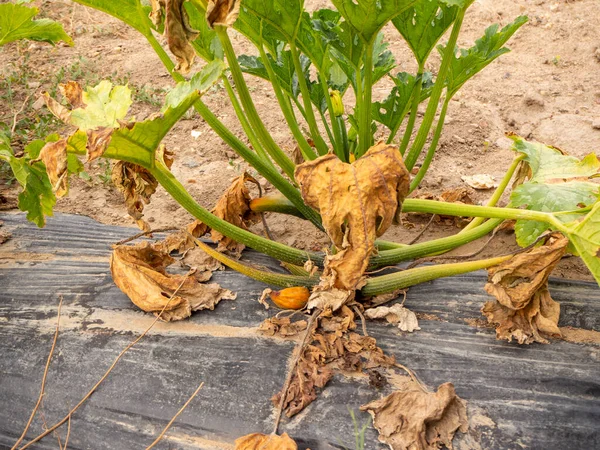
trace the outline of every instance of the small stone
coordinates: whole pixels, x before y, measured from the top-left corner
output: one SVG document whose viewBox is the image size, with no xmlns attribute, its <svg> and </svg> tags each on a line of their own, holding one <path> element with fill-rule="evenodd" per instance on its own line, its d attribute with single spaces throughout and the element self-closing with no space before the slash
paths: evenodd
<svg viewBox="0 0 600 450">
<path fill-rule="evenodd" d="M 459 143 L 464 144 L 466 142 L 465 139 L 457 135 L 455 135 L 454 134 L 453 139 Z"/>
<path fill-rule="evenodd" d="M 194 160 L 186 160 L 181 164 L 188 168 L 192 169 L 197 167 L 200 165 Z"/>
<path fill-rule="evenodd" d="M 533 93 L 528 95 L 524 98 L 524 102 L 526 106 L 543 108 L 545 104 L 545 102 L 542 96 L 536 93 Z"/>
<path fill-rule="evenodd" d="M 596 119 L 592 124 L 592 128 L 598 130 L 600 130 L 600 119 Z"/>
</svg>

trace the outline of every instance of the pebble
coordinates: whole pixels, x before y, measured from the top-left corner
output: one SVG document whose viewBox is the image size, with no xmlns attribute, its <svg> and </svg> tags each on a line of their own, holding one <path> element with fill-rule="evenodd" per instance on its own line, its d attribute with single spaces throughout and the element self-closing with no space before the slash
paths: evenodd
<svg viewBox="0 0 600 450">
<path fill-rule="evenodd" d="M 600 130 L 600 119 L 596 119 L 592 124 L 592 128 L 598 130 Z"/>
</svg>

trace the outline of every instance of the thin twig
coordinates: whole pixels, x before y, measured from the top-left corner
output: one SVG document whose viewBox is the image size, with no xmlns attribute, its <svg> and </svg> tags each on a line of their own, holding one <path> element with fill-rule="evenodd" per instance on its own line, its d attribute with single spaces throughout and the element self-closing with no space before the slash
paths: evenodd
<svg viewBox="0 0 600 450">
<path fill-rule="evenodd" d="M 16 128 L 18 115 L 23 111 L 31 95 L 27 95 L 19 110 L 15 113 L 13 117 L 13 121 L 11 129 L 11 134 L 14 133 L 14 132 Z"/>
<path fill-rule="evenodd" d="M 429 221 L 417 235 L 416 237 L 412 239 L 409 243 L 409 245 L 415 244 L 424 234 L 433 222 L 436 216 L 434 213 Z"/>
<path fill-rule="evenodd" d="M 185 403 L 172 418 L 162 431 L 158 437 L 153 441 L 151 445 L 146 448 L 146 450 L 150 450 L 152 448 L 163 438 L 167 431 L 171 426 L 177 418 L 194 398 L 203 386 L 205 382 L 202 382 L 191 396 Z"/>
<path fill-rule="evenodd" d="M 47 430 L 19 449 L 23 450 L 42 439 L 46 436 L 69 420 L 71 417 L 77 410 L 96 390 L 100 385 L 108 376 L 118 362 L 126 352 L 143 338 L 157 322 L 167 307 L 193 271 L 189 271 L 185 276 L 177 288 L 171 295 L 169 299 L 166 303 L 163 308 L 150 325 L 142 334 L 123 349 L 105 373 L 100 379 L 80 401 L 76 406 L 72 408 L 66 416 Z M 10 450 L 13 450 L 17 447 L 14 447 Z"/>
<path fill-rule="evenodd" d="M 141 237 L 155 233 L 160 233 L 164 232 L 175 231 L 179 229 L 175 227 L 164 227 L 166 228 L 161 228 L 155 229 L 148 231 L 141 232 L 128 238 L 124 239 L 120 241 L 113 245 L 122 245 L 129 242 L 137 239 Z"/>
<path fill-rule="evenodd" d="M 307 328 L 302 341 L 297 348 L 297 352 L 291 364 L 285 380 L 275 417 L 273 430 L 272 434 L 277 434 L 279 424 L 287 395 L 296 367 L 303 353 L 305 347 L 313 331 L 312 328 L 317 318 L 322 312 L 320 309 L 316 308 L 308 321 Z"/>
<path fill-rule="evenodd" d="M 360 317 L 362 325 L 363 335 L 365 336 L 369 336 L 366 326 L 366 321 L 364 316 L 360 310 L 356 305 L 353 305 L 353 308 L 356 314 Z"/>
<path fill-rule="evenodd" d="M 11 450 L 15 450 L 18 446 L 23 440 L 26 434 L 43 399 L 45 389 L 45 385 L 48 372 L 50 364 L 55 348 L 59 332 L 60 315 L 63 299 L 62 295 L 58 298 L 60 298 L 57 313 L 57 319 L 56 328 L 54 336 L 52 345 L 47 360 L 43 374 L 42 378 L 40 391 L 37 402 L 21 435 L 17 441 L 13 446 Z"/>
<path fill-rule="evenodd" d="M 63 450 L 67 450 L 67 447 L 71 429 L 71 414 L 69 414 L 68 422 L 67 427 L 67 433 L 65 437 L 65 442 L 63 448 Z"/>
<path fill-rule="evenodd" d="M 426 393 L 427 393 L 431 392 L 429 390 L 423 382 L 421 382 L 413 371 L 407 367 L 399 363 L 395 363 L 394 365 L 399 368 L 405 371 L 409 376 L 414 383 L 418 385 L 421 390 Z"/>
</svg>

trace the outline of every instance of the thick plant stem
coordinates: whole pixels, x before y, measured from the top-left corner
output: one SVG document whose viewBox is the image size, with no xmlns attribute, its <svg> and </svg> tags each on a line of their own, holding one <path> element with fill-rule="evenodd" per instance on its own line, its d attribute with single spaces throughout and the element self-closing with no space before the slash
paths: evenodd
<svg viewBox="0 0 600 450">
<path fill-rule="evenodd" d="M 268 164 L 236 137 L 210 110 L 200 99 L 194 104 L 197 110 L 203 118 L 219 136 L 281 192 L 300 212 L 303 215 L 320 229 L 322 230 L 321 219 L 318 213 L 304 203 L 299 191 L 284 178 L 273 166 Z"/>
<path fill-rule="evenodd" d="M 415 164 L 425 144 L 435 116 L 440 98 L 446 82 L 446 77 L 452 61 L 458 37 L 466 9 L 462 8 L 458 13 L 453 26 L 451 34 L 442 59 L 442 63 L 428 103 L 427 108 L 417 135 L 410 150 L 405 156 L 405 165 L 410 172 Z"/>
<path fill-rule="evenodd" d="M 373 73 L 373 42 L 369 42 L 366 46 L 364 69 L 364 76 L 362 90 L 357 96 L 357 101 L 361 99 L 359 130 L 359 146 L 357 158 L 361 156 L 371 147 L 372 143 L 371 123 L 372 119 L 371 114 L 372 85 Z"/>
<path fill-rule="evenodd" d="M 246 135 L 257 154 L 261 156 L 261 159 L 268 160 L 268 158 L 263 148 L 246 117 L 242 107 L 229 81 L 225 75 L 222 78 L 225 87 L 240 123 Z"/>
<path fill-rule="evenodd" d="M 157 161 L 156 166 L 149 170 L 165 190 L 181 205 L 196 218 L 200 220 L 208 226 L 218 231 L 224 235 L 260 252 L 282 261 L 288 262 L 292 264 L 301 265 L 309 258 L 317 263 L 323 263 L 322 255 L 310 252 L 302 251 L 274 241 L 259 236 L 235 226 L 215 216 L 198 204 L 185 189 L 162 162 Z"/>
<path fill-rule="evenodd" d="M 320 155 L 325 155 L 328 151 L 327 145 L 321 136 L 318 128 L 311 101 L 310 93 L 302 70 L 299 53 L 294 43 L 290 41 L 289 46 L 294 66 L 303 100 L 305 116 L 309 127 L 312 138 Z"/>
<path fill-rule="evenodd" d="M 225 27 L 216 27 L 216 32 L 222 45 L 238 92 L 240 96 L 240 100 L 245 111 L 249 121 L 266 151 L 288 176 L 293 180 L 295 165 L 291 160 L 278 146 L 269 133 L 259 116 L 247 87 L 240 67 Z"/>
<path fill-rule="evenodd" d="M 487 268 L 501 263 L 511 258 L 512 255 L 498 257 L 475 261 L 464 262 L 421 267 L 410 269 L 374 278 L 369 279 L 366 285 L 362 288 L 361 293 L 365 296 L 373 296 L 391 292 L 398 289 L 402 289 L 425 282 L 444 277 L 457 275 Z"/>
<path fill-rule="evenodd" d="M 419 186 L 427 171 L 434 157 L 444 124 L 444 122 L 450 98 L 447 98 L 444 102 L 442 109 L 440 113 L 434 134 L 424 161 L 417 174 L 410 184 L 410 192 L 414 191 Z"/>
<path fill-rule="evenodd" d="M 526 157 L 523 153 L 515 158 L 503 178 L 499 185 L 494 192 L 492 196 L 487 203 L 486 206 L 491 207 L 495 206 L 500 199 L 507 187 L 521 161 Z M 475 217 L 461 232 L 465 232 L 478 226 L 486 220 L 482 217 Z"/>
<path fill-rule="evenodd" d="M 404 156 L 414 129 L 419 103 L 420 105 L 422 86 L 422 80 L 424 69 L 423 63 L 421 63 L 418 68 L 418 69 L 415 81 L 416 84 L 413 90 L 413 94 L 411 108 L 407 126 L 400 144 L 400 153 Z"/>
<path fill-rule="evenodd" d="M 286 121 L 296 141 L 305 160 L 312 160 L 316 158 L 316 156 L 314 152 L 303 135 L 294 116 L 289 100 L 285 96 L 282 90 L 276 75 L 273 69 L 270 61 L 262 45 L 259 49 L 261 58 L 269 76 L 275 94 Z"/>
</svg>

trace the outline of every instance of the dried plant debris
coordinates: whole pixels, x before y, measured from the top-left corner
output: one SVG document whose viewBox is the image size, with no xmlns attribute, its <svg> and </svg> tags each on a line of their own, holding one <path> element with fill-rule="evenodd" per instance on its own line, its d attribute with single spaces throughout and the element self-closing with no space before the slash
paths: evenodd
<svg viewBox="0 0 600 450">
<path fill-rule="evenodd" d="M 67 143 L 66 139 L 61 139 L 57 141 L 46 143 L 41 150 L 37 159 L 31 161 L 30 164 L 41 160 L 44 164 L 56 197 L 64 197 L 68 192 L 68 170 L 67 147 Z"/>
<path fill-rule="evenodd" d="M 267 435 L 259 433 L 254 433 L 239 438 L 235 440 L 235 450 L 297 450 L 298 448 L 296 443 L 285 432 L 282 436 L 271 434 L 272 435 Z"/>
<path fill-rule="evenodd" d="M 208 0 L 206 11 L 206 20 L 210 27 L 219 26 L 229 27 L 233 25 L 239 14 L 241 0 Z"/>
<path fill-rule="evenodd" d="M 373 425 L 379 432 L 379 441 L 388 445 L 391 450 L 437 450 L 443 445 L 452 449 L 452 439 L 457 431 L 464 433 L 468 430 L 468 424 L 466 408 L 466 402 L 456 395 L 454 387 L 451 383 L 446 383 L 439 386 L 437 392 L 425 392 L 412 382 L 407 389 L 402 391 L 397 391 L 388 396 L 361 406 L 361 411 L 367 411 L 373 416 Z"/>
<path fill-rule="evenodd" d="M 258 331 L 268 336 L 275 336 L 275 335 L 286 338 L 296 336 L 307 328 L 307 320 L 299 320 L 292 322 L 291 317 L 284 317 L 280 318 L 275 316 L 263 321 L 259 327 Z"/>
<path fill-rule="evenodd" d="M 498 182 L 496 182 L 493 176 L 486 174 L 477 174 L 470 176 L 461 176 L 462 181 L 474 189 L 481 190 L 487 190 L 492 189 L 498 186 Z"/>
<path fill-rule="evenodd" d="M 307 341 L 307 345 L 303 347 L 298 363 L 294 370 L 290 385 L 283 406 L 287 416 L 290 417 L 300 412 L 317 397 L 317 390 L 324 387 L 336 371 L 355 372 L 365 371 L 379 367 L 392 367 L 395 362 L 394 358 L 386 355 L 376 344 L 376 340 L 369 336 L 363 336 L 353 331 L 356 327 L 354 312 L 349 307 L 344 305 L 335 313 L 330 310 L 324 311 L 317 319 L 317 325 Z M 281 391 L 271 399 L 275 405 L 279 404 L 282 393 Z"/>
<path fill-rule="evenodd" d="M 529 344 L 533 342 L 548 343 L 544 336 L 561 336 L 558 324 L 560 313 L 560 305 L 552 299 L 548 290 L 548 277 L 567 250 L 568 239 L 560 233 L 556 232 L 547 236 L 543 245 L 516 255 L 506 262 L 488 269 L 488 282 L 485 287 L 486 291 L 498 299 L 486 303 L 482 309 L 489 322 L 496 325 L 497 338 L 510 341 L 514 338 L 521 344 Z"/>
<path fill-rule="evenodd" d="M 387 306 L 382 306 L 365 310 L 364 316 L 370 319 L 385 319 L 389 323 L 396 324 L 401 331 L 412 332 L 416 330 L 420 330 L 416 314 L 398 303 L 397 303 L 389 307 Z"/>
<path fill-rule="evenodd" d="M 218 201 L 212 211 L 214 215 L 234 225 L 243 229 L 248 229 L 248 226 L 258 221 L 261 217 L 256 213 L 250 210 L 250 205 L 251 197 L 245 182 L 259 183 L 253 177 L 246 173 L 244 173 L 235 179 Z M 217 251 L 228 251 L 234 256 L 239 258 L 245 246 L 223 235 L 215 230 L 211 230 L 211 237 L 214 242 L 218 244 Z M 188 226 L 188 231 L 195 237 L 200 237 L 211 229 L 201 222 L 197 220 Z"/>
<path fill-rule="evenodd" d="M 195 52 L 190 42 L 198 38 L 199 32 L 191 28 L 188 16 L 184 6 L 185 0 L 151 0 L 152 10 L 149 17 L 158 28 L 164 16 L 164 32 L 167 38 L 167 42 L 170 50 L 176 58 L 178 63 L 174 70 L 179 72 L 184 75 L 190 72 L 195 56 Z"/>
<path fill-rule="evenodd" d="M 301 186 L 302 195 L 306 203 L 321 213 L 325 230 L 337 248 L 338 252 L 327 257 L 322 279 L 322 290 L 333 288 L 345 291 L 353 291 L 360 288 L 364 283 L 364 272 L 367 267 L 369 258 L 373 252 L 375 239 L 383 234 L 394 221 L 398 221 L 400 206 L 408 192 L 410 176 L 400 157 L 397 147 L 379 143 L 367 151 L 365 155 L 351 164 L 342 162 L 332 153 L 302 164 L 296 168 L 295 177 Z M 344 301 L 350 301 L 352 297 L 348 296 Z M 320 302 L 319 307 L 324 306 L 324 302 Z"/>
<path fill-rule="evenodd" d="M 193 311 L 208 309 L 212 310 L 223 299 L 233 300 L 237 295 L 215 283 L 203 284 L 212 276 L 210 271 L 196 273 L 195 276 L 175 275 L 166 272 L 166 268 L 175 261 L 159 247 L 154 246 L 146 241 L 132 246 L 115 246 L 110 261 L 111 274 L 115 283 L 131 300 L 136 306 L 145 311 L 157 314 L 165 308 L 160 318 L 165 321 L 172 321 L 184 319 L 190 316 Z"/>
</svg>

